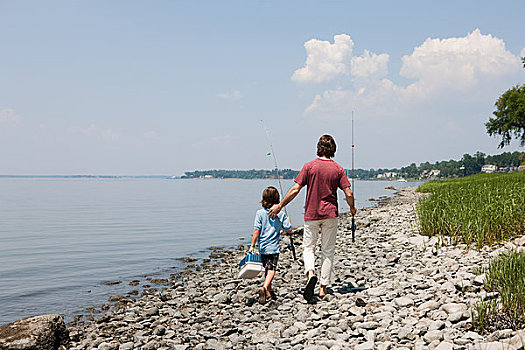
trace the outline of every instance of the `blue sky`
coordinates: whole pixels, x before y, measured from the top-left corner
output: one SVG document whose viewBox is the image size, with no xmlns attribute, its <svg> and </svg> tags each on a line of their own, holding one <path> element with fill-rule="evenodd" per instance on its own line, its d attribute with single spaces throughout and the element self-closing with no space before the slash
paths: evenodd
<svg viewBox="0 0 525 350">
<path fill-rule="evenodd" d="M 315 143 L 322 133 L 334 134 L 339 148 L 335 159 L 347 168 L 350 164 L 350 114 L 355 111 L 356 168 L 400 167 L 416 162 L 458 159 L 465 153 L 498 153 L 498 139 L 487 136 L 483 125 L 491 115 L 496 98 L 509 87 L 525 81 L 525 72 L 518 59 L 525 54 L 525 37 L 522 25 L 525 3 L 520 1 L 363 2 L 341 1 L 153 1 L 0 1 L 0 174 L 182 174 L 185 170 L 273 168 L 273 161 L 267 156 L 268 146 L 260 119 L 269 126 L 280 167 L 298 169 L 315 155 Z M 515 143 L 503 150 L 523 150 Z"/>
</svg>

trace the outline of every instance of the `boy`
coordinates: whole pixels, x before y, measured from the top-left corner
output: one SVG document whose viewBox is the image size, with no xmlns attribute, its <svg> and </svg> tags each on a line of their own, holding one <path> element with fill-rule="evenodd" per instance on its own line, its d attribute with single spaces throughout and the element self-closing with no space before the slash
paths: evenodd
<svg viewBox="0 0 525 350">
<path fill-rule="evenodd" d="M 265 279 L 263 287 L 259 288 L 259 303 L 264 304 L 266 300 L 272 297 L 272 290 L 271 283 L 275 275 L 277 265 L 280 251 L 279 241 L 281 227 L 286 232 L 291 232 L 291 224 L 287 216 L 283 213 L 278 214 L 275 218 L 268 217 L 268 210 L 275 204 L 280 203 L 279 193 L 276 188 L 269 186 L 263 191 L 261 203 L 263 208 L 257 211 L 254 224 L 254 228 L 251 245 L 248 253 L 252 253 L 256 242 L 258 242 L 259 250 L 265 270 Z"/>
</svg>

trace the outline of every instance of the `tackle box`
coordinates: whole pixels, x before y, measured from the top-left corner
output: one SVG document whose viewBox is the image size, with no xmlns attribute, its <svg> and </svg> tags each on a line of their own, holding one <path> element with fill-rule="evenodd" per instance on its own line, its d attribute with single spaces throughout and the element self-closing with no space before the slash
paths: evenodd
<svg viewBox="0 0 525 350">
<path fill-rule="evenodd" d="M 260 272 L 265 271 L 262 262 L 261 255 L 257 254 L 247 254 L 241 261 L 239 265 L 239 271 L 238 278 L 249 279 L 255 278 Z"/>
</svg>

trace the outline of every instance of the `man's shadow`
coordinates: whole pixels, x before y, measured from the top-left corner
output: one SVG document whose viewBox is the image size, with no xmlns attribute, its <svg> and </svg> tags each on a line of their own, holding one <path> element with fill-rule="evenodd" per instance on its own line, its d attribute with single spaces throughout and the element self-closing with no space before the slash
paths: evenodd
<svg viewBox="0 0 525 350">
<path fill-rule="evenodd" d="M 349 282 L 345 285 L 343 285 L 338 288 L 338 293 L 343 294 L 356 293 L 367 289 L 369 288 L 363 285 L 357 286 L 356 286 L 351 282 Z"/>
<path fill-rule="evenodd" d="M 348 283 L 337 288 L 337 292 L 340 294 L 344 294 L 355 293 L 368 289 L 368 287 L 362 285 L 360 286 L 355 286 L 352 282 L 348 282 Z M 324 299 L 319 296 L 319 293 L 315 293 L 312 299 L 308 304 L 316 304 Z M 327 287 L 327 295 L 333 295 L 335 290 L 330 287 Z"/>
</svg>

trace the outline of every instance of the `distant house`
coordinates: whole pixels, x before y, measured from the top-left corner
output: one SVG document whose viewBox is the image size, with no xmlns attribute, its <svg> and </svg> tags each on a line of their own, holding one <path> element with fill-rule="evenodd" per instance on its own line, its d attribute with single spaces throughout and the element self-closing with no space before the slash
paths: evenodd
<svg viewBox="0 0 525 350">
<path fill-rule="evenodd" d="M 429 172 L 429 177 L 438 177 L 440 174 L 440 170 L 436 169 L 434 169 Z"/>
<path fill-rule="evenodd" d="M 439 176 L 440 174 L 440 170 L 436 169 L 431 169 L 433 170 L 425 170 L 419 175 L 420 179 L 429 178 L 435 178 Z"/>
<path fill-rule="evenodd" d="M 484 173 L 492 173 L 496 172 L 498 168 L 496 167 L 498 166 L 490 164 L 486 164 L 481 168 L 481 172 Z"/>
<path fill-rule="evenodd" d="M 208 175 L 204 175 L 204 179 L 211 179 L 214 177 L 212 175 L 206 174 Z"/>
<path fill-rule="evenodd" d="M 508 166 L 509 167 L 505 167 L 499 168 L 500 173 L 501 172 L 508 172 L 517 171 L 518 169 L 518 167 Z M 525 170 L 525 166 L 524 169 L 522 170 Z"/>
<path fill-rule="evenodd" d="M 525 171 L 525 165 L 522 165 L 518 167 L 518 171 Z"/>
<path fill-rule="evenodd" d="M 379 174 L 378 173 L 377 178 L 394 178 L 398 176 L 399 175 L 395 172 L 386 172 L 382 174 Z"/>
</svg>

